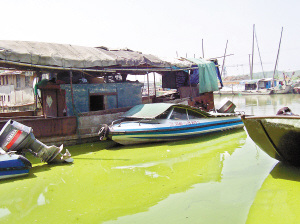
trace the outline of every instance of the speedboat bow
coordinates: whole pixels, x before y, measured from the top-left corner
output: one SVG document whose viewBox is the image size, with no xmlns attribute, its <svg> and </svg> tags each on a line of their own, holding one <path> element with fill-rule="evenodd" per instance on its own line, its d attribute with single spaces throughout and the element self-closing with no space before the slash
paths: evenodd
<svg viewBox="0 0 300 224">
<path fill-rule="evenodd" d="M 0 179 L 4 179 L 9 178 L 21 176 L 28 174 L 30 169 L 32 165 L 31 165 L 30 161 L 23 156 L 22 155 L 18 155 L 12 152 L 5 152 L 1 147 L 0 149 Z"/>
</svg>

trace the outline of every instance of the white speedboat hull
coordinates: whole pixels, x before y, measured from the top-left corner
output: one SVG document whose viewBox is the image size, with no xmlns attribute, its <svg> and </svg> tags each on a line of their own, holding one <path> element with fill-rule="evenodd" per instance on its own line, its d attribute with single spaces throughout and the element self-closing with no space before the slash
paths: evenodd
<svg viewBox="0 0 300 224">
<path fill-rule="evenodd" d="M 243 127 L 243 123 L 239 117 L 233 117 L 228 118 L 205 118 L 193 121 L 170 121 L 163 124 L 152 124 L 133 122 L 123 123 L 120 125 L 114 125 L 109 128 L 109 133 L 108 137 L 114 141 L 120 144 L 124 145 L 145 143 L 170 141 L 198 137 L 207 134 L 235 129 Z"/>
</svg>

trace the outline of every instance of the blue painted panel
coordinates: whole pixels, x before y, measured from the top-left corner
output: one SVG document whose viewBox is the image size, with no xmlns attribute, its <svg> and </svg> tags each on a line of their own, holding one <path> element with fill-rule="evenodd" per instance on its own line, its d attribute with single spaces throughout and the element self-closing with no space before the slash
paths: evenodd
<svg viewBox="0 0 300 224">
<path fill-rule="evenodd" d="M 109 95 L 111 96 L 107 96 L 107 101 L 106 99 L 107 106 L 106 104 L 106 109 L 111 109 L 118 108 L 117 97 L 116 95 Z"/>
<path fill-rule="evenodd" d="M 106 109 L 120 108 L 123 107 L 134 106 L 142 103 L 141 87 L 144 85 L 141 83 L 137 83 L 126 82 L 122 83 L 110 83 L 88 84 L 72 84 L 74 99 L 74 105 L 77 113 L 89 112 L 89 94 L 96 93 L 115 93 L 118 95 L 106 95 Z M 66 91 L 66 95 L 67 115 L 70 116 L 74 115 L 72 103 L 71 89 L 70 84 L 64 84 L 60 87 Z"/>
</svg>

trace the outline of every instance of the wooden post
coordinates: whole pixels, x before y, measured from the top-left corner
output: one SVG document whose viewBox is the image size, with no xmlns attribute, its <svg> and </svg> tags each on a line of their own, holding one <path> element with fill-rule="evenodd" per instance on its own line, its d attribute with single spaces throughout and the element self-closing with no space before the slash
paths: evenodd
<svg viewBox="0 0 300 224">
<path fill-rule="evenodd" d="M 191 70 L 188 71 L 189 80 L 190 94 L 190 100 L 193 101 L 193 95 L 191 83 L 190 74 Z"/>
<path fill-rule="evenodd" d="M 148 91 L 148 103 L 150 103 L 150 96 L 149 83 L 149 75 L 147 71 L 147 77 Z"/>
<path fill-rule="evenodd" d="M 72 80 L 73 75 L 72 74 L 72 70 L 70 70 L 70 84 L 71 94 L 72 102 L 73 116 L 76 116 L 76 121 L 77 131 L 77 135 L 79 139 L 79 143 L 81 143 L 81 136 L 79 128 L 79 121 L 78 114 L 75 108 L 74 99 L 73 91 Z"/>
<path fill-rule="evenodd" d="M 154 98 L 156 102 L 156 84 L 155 76 L 155 72 L 153 72 L 154 82 L 154 96 L 155 98 Z"/>
<path fill-rule="evenodd" d="M 70 69 L 70 85 L 71 95 L 72 103 L 73 115 L 75 115 L 75 109 L 74 100 L 73 91 L 72 80 L 73 74 L 72 76 L 72 72 Z"/>
</svg>

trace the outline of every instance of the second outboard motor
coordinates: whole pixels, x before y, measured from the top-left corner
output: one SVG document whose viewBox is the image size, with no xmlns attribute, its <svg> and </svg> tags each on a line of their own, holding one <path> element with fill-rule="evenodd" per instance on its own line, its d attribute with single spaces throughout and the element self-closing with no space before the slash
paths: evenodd
<svg viewBox="0 0 300 224">
<path fill-rule="evenodd" d="M 27 150 L 33 154 L 34 156 L 38 157 L 43 161 L 48 163 L 63 162 L 73 162 L 71 155 L 68 150 L 62 155 L 63 145 L 59 147 L 52 145 L 53 146 L 48 146 L 37 140 L 33 134 L 33 129 L 13 120 L 9 120 L 4 126 L 0 132 L 0 147 L 7 152 L 11 151 L 15 151 L 19 154 L 22 154 L 23 150 Z"/>
<path fill-rule="evenodd" d="M 234 111 L 236 107 L 236 105 L 231 102 L 233 101 L 231 101 L 227 98 L 223 98 L 225 99 L 221 100 L 217 107 L 217 112 L 222 113 L 234 113 Z"/>
</svg>

